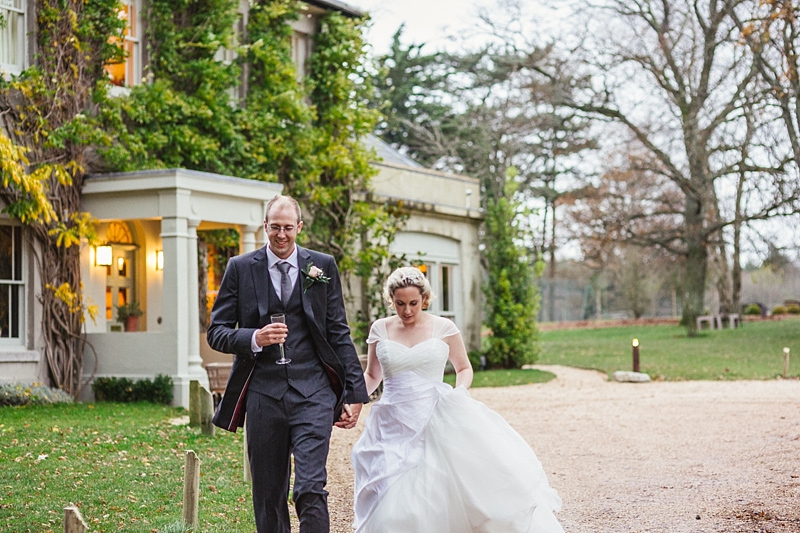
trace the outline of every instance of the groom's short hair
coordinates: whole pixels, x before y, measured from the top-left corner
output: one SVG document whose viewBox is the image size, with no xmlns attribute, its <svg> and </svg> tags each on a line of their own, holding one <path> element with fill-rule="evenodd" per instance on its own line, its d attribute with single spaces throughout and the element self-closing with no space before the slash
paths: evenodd
<svg viewBox="0 0 800 533">
<path fill-rule="evenodd" d="M 298 224 L 301 220 L 301 210 L 298 202 L 293 198 L 289 196 L 277 195 L 270 199 L 266 206 L 265 215 L 265 221 L 268 222 L 269 220 L 269 214 L 271 210 L 274 206 L 278 204 L 287 203 L 294 207 L 297 217 Z"/>
</svg>

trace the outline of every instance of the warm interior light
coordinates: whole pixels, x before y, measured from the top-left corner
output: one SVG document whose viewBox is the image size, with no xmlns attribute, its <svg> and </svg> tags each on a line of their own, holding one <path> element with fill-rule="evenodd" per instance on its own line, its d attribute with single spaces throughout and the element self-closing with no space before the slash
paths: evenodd
<svg viewBox="0 0 800 533">
<path fill-rule="evenodd" d="M 157 250 L 156 253 L 156 270 L 163 270 L 164 266 L 164 257 L 163 250 Z"/>
<path fill-rule="evenodd" d="M 639 342 L 638 339 L 634 338 L 632 341 L 632 346 L 635 347 L 639 346 Z"/>
<path fill-rule="evenodd" d="M 98 266 L 109 267 L 112 263 L 112 249 L 110 245 L 102 245 L 95 248 L 95 265 Z"/>
</svg>

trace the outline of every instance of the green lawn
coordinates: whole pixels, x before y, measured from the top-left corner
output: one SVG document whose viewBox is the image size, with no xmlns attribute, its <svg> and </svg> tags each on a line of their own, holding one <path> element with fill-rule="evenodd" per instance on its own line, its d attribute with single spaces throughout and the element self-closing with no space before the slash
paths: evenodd
<svg viewBox="0 0 800 533">
<path fill-rule="evenodd" d="M 114 404 L 104 403 L 0 408 L 0 532 L 63 532 L 63 507 L 76 503 L 94 532 L 173 533 L 180 531 L 184 457 L 187 450 L 194 449 L 201 461 L 200 532 L 252 532 L 254 528 L 248 483 L 242 480 L 242 435 L 219 431 L 214 438 L 201 436 L 199 430 L 171 424 L 169 419 L 185 415 L 187 411 L 149 404 Z M 698 379 L 771 379 L 783 374 L 782 347 L 791 347 L 794 360 L 789 373 L 796 378 L 800 373 L 800 319 L 789 320 L 748 323 L 741 329 L 708 332 L 693 340 L 686 337 L 684 329 L 673 326 L 658 326 L 549 331 L 541 333 L 542 354 L 539 362 L 598 369 L 606 373 L 631 369 L 631 338 L 640 339 L 641 369 L 657 379 L 677 380 Z M 501 371 L 476 372 L 474 386 L 503 386 L 550 380 L 553 374 L 536 371 Z"/>
<path fill-rule="evenodd" d="M 555 374 L 533 369 L 513 369 L 511 370 L 492 370 L 474 373 L 472 387 L 499 387 L 519 385 L 534 383 L 543 383 L 555 378 Z M 444 376 L 444 381 L 454 386 L 455 384 L 455 374 L 448 374 Z"/>
<path fill-rule="evenodd" d="M 674 326 L 636 326 L 590 329 L 558 330 L 540 333 L 542 352 L 538 364 L 555 364 L 596 369 L 609 374 L 619 370 L 632 370 L 632 338 L 638 338 L 640 345 L 640 371 L 648 373 L 653 379 L 679 380 L 772 379 L 783 374 L 783 347 L 790 347 L 792 358 L 789 375 L 796 377 L 800 375 L 800 321 L 796 317 L 782 320 L 745 323 L 743 328 L 705 331 L 695 338 L 687 338 L 685 328 Z"/>
<path fill-rule="evenodd" d="M 249 484 L 242 479 L 242 432 L 235 434 L 221 431 L 213 438 L 200 435 L 198 430 L 170 424 L 169 419 L 185 415 L 187 411 L 150 404 L 116 404 L 100 403 L 67 405 L 0 408 L 0 532 L 63 532 L 63 508 L 70 504 L 78 505 L 92 532 L 175 532 L 182 518 L 183 468 L 186 450 L 194 450 L 200 459 L 200 532 L 253 532 L 254 528 Z"/>
</svg>

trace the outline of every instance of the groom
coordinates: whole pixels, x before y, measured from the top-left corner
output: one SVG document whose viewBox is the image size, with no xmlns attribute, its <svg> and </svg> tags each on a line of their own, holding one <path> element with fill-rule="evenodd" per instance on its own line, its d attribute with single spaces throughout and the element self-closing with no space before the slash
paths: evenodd
<svg viewBox="0 0 800 533">
<path fill-rule="evenodd" d="M 217 351 L 236 354 L 223 398 L 213 419 L 215 425 L 234 432 L 242 426 L 246 411 L 246 433 L 252 479 L 252 497 L 258 533 L 290 533 L 290 522 L 287 502 L 292 456 L 295 470 L 293 497 L 302 533 L 327 533 L 329 529 L 326 483 L 326 464 L 332 425 L 348 429 L 355 426 L 363 404 L 368 401 L 361 367 L 347 325 L 338 268 L 332 256 L 298 247 L 295 240 L 303 225 L 298 203 L 290 197 L 276 196 L 266 206 L 265 227 L 269 243 L 264 248 L 235 257 L 229 261 L 212 312 L 207 337 L 210 346 Z M 277 365 L 282 342 L 290 363 Z M 285 323 L 270 323 L 271 314 L 285 314 Z"/>
</svg>

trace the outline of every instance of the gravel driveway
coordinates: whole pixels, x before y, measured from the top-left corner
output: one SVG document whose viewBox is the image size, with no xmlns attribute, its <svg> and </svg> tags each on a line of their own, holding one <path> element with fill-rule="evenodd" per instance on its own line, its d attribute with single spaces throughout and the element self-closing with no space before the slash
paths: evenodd
<svg viewBox="0 0 800 533">
<path fill-rule="evenodd" d="M 567 533 L 632 532 L 698 533 L 709 532 L 747 532 L 800 533 L 800 380 L 769 381 L 613 383 L 597 372 L 556 366 L 538 366 L 559 376 L 547 384 L 491 389 L 472 389 L 472 396 L 500 413 L 531 445 L 547 470 L 551 485 L 559 491 L 565 503 L 559 517 Z M 352 476 L 349 453 L 364 424 L 351 431 L 335 430 L 329 461 L 329 500 L 333 533 L 352 533 Z"/>
</svg>

